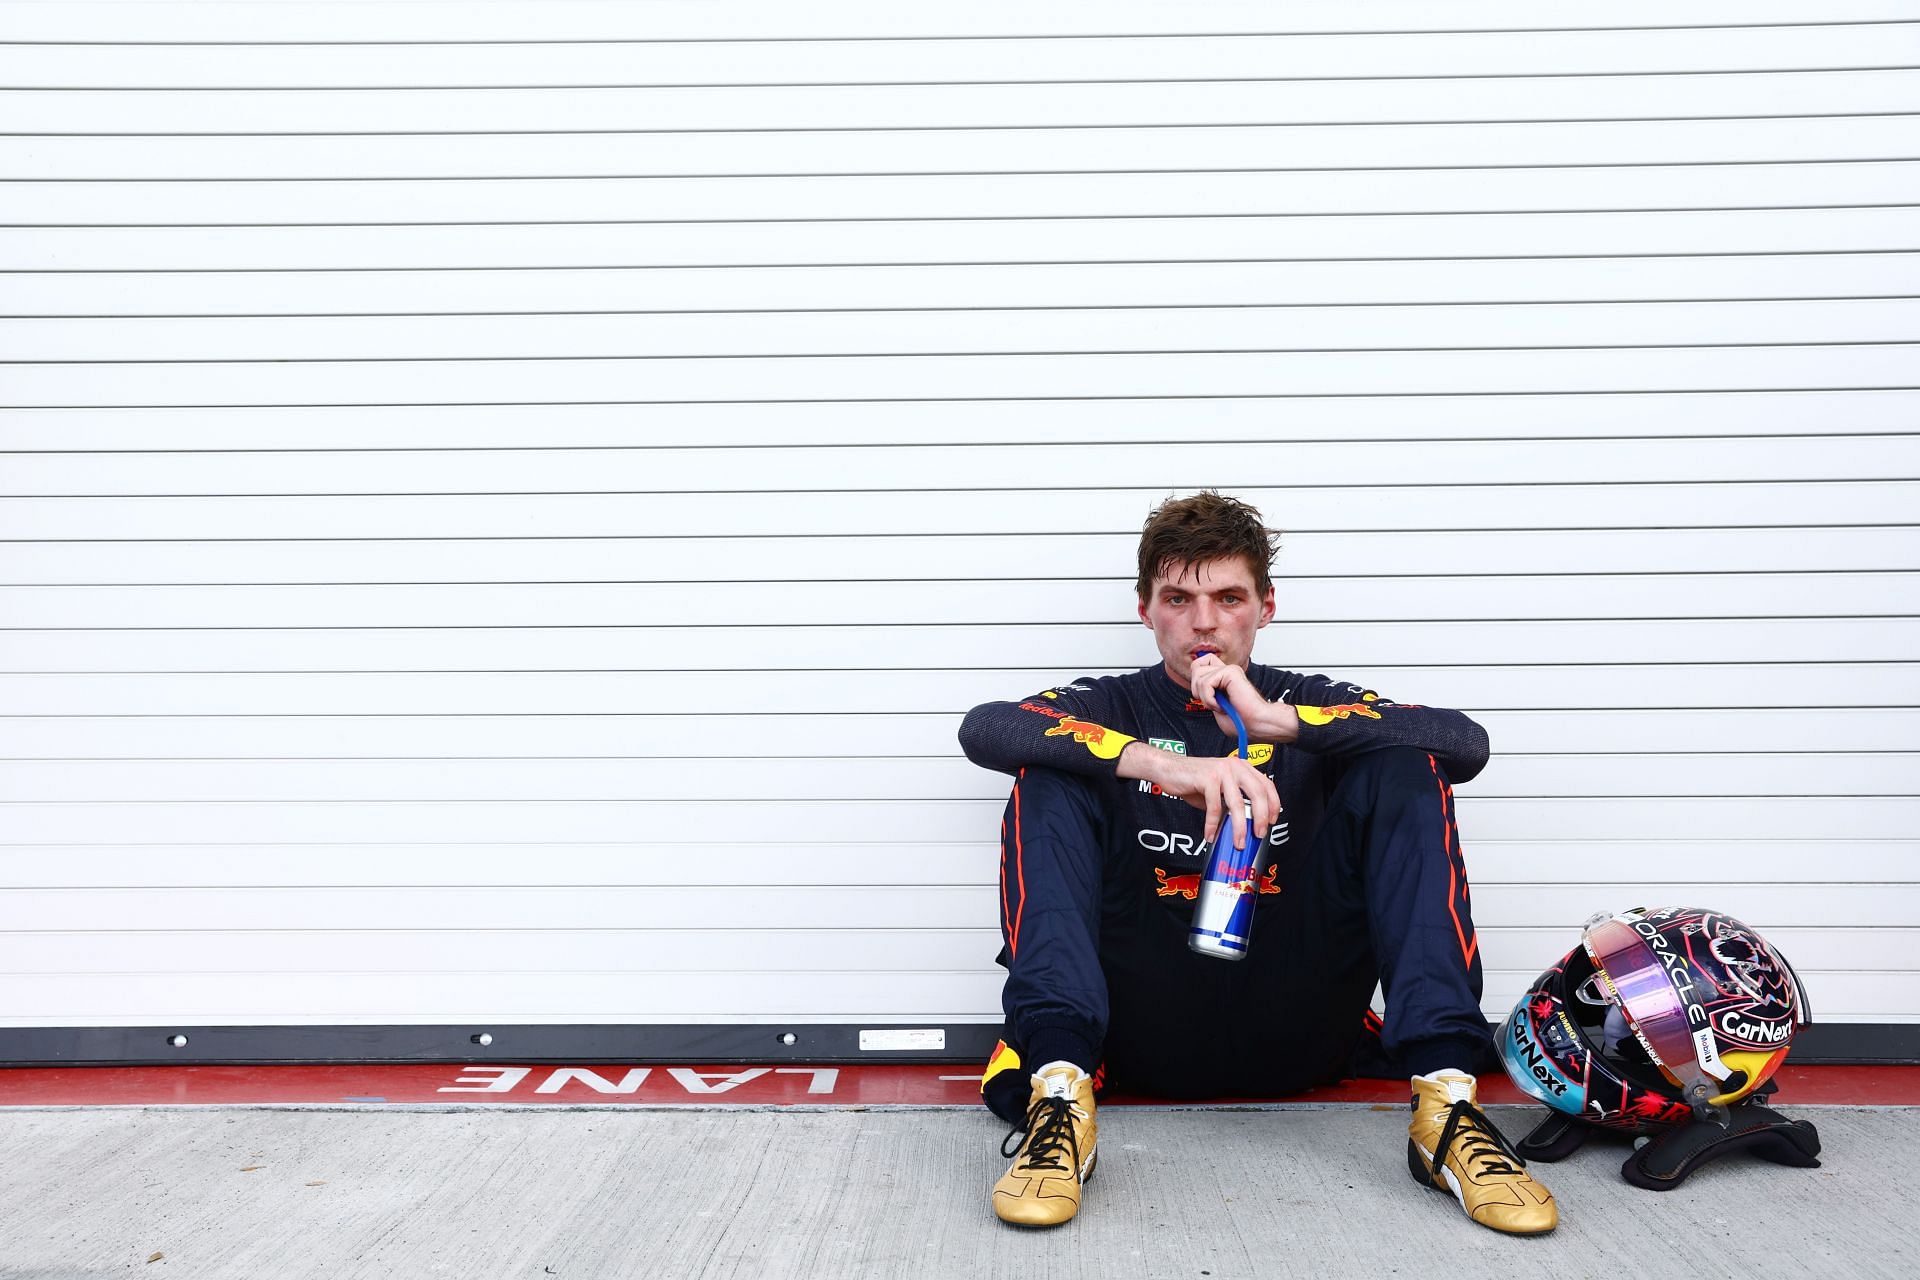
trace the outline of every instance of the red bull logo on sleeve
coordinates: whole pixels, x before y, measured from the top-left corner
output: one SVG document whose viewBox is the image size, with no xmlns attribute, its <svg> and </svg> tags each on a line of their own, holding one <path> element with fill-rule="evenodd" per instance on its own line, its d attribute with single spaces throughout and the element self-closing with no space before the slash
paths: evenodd
<svg viewBox="0 0 1920 1280">
<path fill-rule="evenodd" d="M 1111 760 L 1117 758 L 1124 747 L 1137 739 L 1101 725 L 1067 716 L 1060 719 L 1059 723 L 1045 731 L 1045 736 L 1062 736 L 1071 734 L 1075 742 L 1082 744 L 1097 758 Z"/>
<path fill-rule="evenodd" d="M 1302 722 L 1317 726 L 1329 724 L 1336 720 L 1345 720 L 1352 716 L 1359 716 L 1378 720 L 1382 718 L 1378 709 L 1364 703 L 1354 703 L 1334 706 L 1320 707 L 1300 705 L 1295 708 Z"/>
</svg>

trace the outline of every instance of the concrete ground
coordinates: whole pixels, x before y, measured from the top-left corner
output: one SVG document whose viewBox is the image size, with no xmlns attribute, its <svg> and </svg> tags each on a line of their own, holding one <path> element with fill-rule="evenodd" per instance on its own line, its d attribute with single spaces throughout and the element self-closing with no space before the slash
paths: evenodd
<svg viewBox="0 0 1920 1280">
<path fill-rule="evenodd" d="M 68 1280 L 107 1275 L 222 1277 L 738 1277 L 1006 1276 L 1027 1280 L 1074 1277 L 1500 1276 L 1519 1272 L 1566 1277 L 1893 1277 L 1920 1274 L 1912 1155 L 1920 1138 L 1920 1109 L 1790 1108 L 1820 1127 L 1825 1167 L 1797 1171 L 1733 1155 L 1668 1194 L 1634 1189 L 1617 1175 L 1623 1148 L 1592 1146 L 1561 1165 L 1537 1167 L 1562 1204 L 1562 1227 L 1547 1238 L 1506 1238 L 1470 1223 L 1446 1196 L 1416 1187 L 1404 1167 L 1404 1113 L 1397 1107 L 1197 1112 L 1112 1106 L 1101 1113 L 1100 1162 L 1079 1219 L 1054 1231 L 1018 1231 L 992 1218 L 987 1190 L 1003 1168 L 1000 1126 L 981 1111 L 545 1109 L 92 1109 L 0 1111 L 0 1279 Z M 1534 1113 L 1491 1108 L 1509 1134 L 1524 1133 Z"/>
</svg>

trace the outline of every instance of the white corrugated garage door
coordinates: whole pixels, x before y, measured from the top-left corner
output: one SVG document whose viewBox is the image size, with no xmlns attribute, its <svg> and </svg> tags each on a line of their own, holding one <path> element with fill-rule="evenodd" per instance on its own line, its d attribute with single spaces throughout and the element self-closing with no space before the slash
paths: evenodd
<svg viewBox="0 0 1920 1280">
<path fill-rule="evenodd" d="M 753 1027 L 702 1046 L 760 1046 L 766 1025 L 967 1027 L 997 1021 L 994 838 L 1004 781 L 961 760 L 952 733 L 969 704 L 1154 660 L 1130 599 L 1133 530 L 1159 497 L 1208 485 L 1246 496 L 1286 532 L 1280 614 L 1257 656 L 1473 713 L 1491 727 L 1497 760 L 1460 798 L 1493 1012 L 1501 1012 L 1595 909 L 1696 901 L 1748 918 L 1792 954 L 1831 1023 L 1920 1023 L 1920 791 L 1920 359 L 1920 16 L 1905 2 L 1628 3 L 1580 12 L 1513 3 L 968 5 L 166 3 L 0 3 L 0 843 L 0 960 L 11 1058 L 76 1052 L 49 1028 L 436 1026 L 627 1026 L 634 1049 L 667 1052 L 692 1025 Z"/>
</svg>

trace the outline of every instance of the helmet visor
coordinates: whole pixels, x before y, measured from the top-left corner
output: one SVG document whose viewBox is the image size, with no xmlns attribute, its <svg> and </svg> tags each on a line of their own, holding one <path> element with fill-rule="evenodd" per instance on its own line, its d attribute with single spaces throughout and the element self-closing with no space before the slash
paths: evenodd
<svg viewBox="0 0 1920 1280">
<path fill-rule="evenodd" d="M 1723 1081 L 1730 1072 L 1720 1060 L 1713 1034 L 1702 1011 L 1696 1023 L 1651 942 L 1619 916 L 1595 923 L 1584 932 L 1582 942 L 1607 987 L 1618 1000 L 1640 1042 L 1657 1065 L 1682 1084 L 1703 1083 L 1705 1077 Z"/>
</svg>

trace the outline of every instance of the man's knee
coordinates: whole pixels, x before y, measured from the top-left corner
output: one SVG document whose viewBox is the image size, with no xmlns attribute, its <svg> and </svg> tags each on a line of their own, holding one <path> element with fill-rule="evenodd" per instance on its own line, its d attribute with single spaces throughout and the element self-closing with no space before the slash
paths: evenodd
<svg viewBox="0 0 1920 1280">
<path fill-rule="evenodd" d="M 1044 921 L 1051 912 L 1062 912 L 1090 920 L 1099 900 L 1102 878 L 1104 821 L 1096 789 L 1089 780 L 1055 770 L 1029 767 L 1021 772 L 1005 809 L 1002 835 L 1003 911 L 1015 931 L 1034 916 Z"/>
<path fill-rule="evenodd" d="M 1396 746 L 1365 753 L 1349 758 L 1336 790 L 1366 793 L 1377 803 L 1383 798 L 1411 796 L 1421 798 L 1438 796 L 1448 784 L 1446 773 L 1432 754 L 1419 748 Z"/>
<path fill-rule="evenodd" d="M 1092 781 L 1080 775 L 1044 766 L 1027 766 L 1022 769 L 1016 779 L 1016 789 L 1021 790 L 1024 797 L 1039 803 L 1059 803 L 1092 809 L 1097 807 L 1097 796 Z"/>
<path fill-rule="evenodd" d="M 1102 809 L 1096 787 L 1090 779 L 1051 768 L 1030 766 L 1021 770 L 1008 801 L 1007 817 L 1010 827 L 1041 832 L 1056 836 L 1084 837 L 1090 844 L 1096 844 L 1103 821 Z"/>
</svg>

